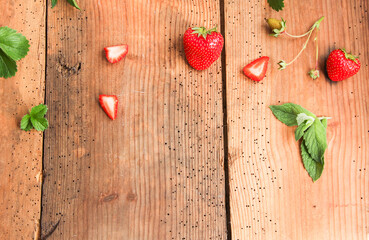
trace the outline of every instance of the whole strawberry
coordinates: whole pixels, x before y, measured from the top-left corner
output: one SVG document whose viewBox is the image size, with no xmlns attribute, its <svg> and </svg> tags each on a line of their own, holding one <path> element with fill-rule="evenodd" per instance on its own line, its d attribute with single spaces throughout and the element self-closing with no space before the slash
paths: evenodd
<svg viewBox="0 0 369 240">
<path fill-rule="evenodd" d="M 337 50 L 332 51 L 329 56 L 327 60 L 326 65 L 328 76 L 332 81 L 341 81 L 346 79 L 356 74 L 359 70 L 361 65 L 359 60 L 356 56 L 349 54 L 344 50 L 346 49 L 335 49 Z"/>
<path fill-rule="evenodd" d="M 187 29 L 184 35 L 183 41 L 186 58 L 190 65 L 194 68 L 198 70 L 203 70 L 209 68 L 212 63 L 218 59 L 221 54 L 224 42 L 223 36 L 218 32 L 216 32 L 216 27 L 209 30 L 207 30 L 203 27 L 196 27 Z"/>
</svg>

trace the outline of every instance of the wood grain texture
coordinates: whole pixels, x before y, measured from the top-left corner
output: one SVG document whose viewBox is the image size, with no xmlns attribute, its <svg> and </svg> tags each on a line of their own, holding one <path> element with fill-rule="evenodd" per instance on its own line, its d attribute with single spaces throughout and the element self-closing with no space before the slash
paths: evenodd
<svg viewBox="0 0 369 240">
<path fill-rule="evenodd" d="M 0 80 L 0 100 L 1 104 L 0 113 L 0 210 L 0 239 L 8 240 L 21 239 L 34 239 L 38 229 L 40 216 L 41 202 L 42 156 L 42 133 L 33 130 L 29 132 L 22 131 L 19 126 L 21 118 L 34 106 L 44 102 L 45 62 L 45 12 L 43 0 L 31 1 L 16 1 L 0 0 L 1 11 L 0 20 L 0 26 L 6 26 L 15 29 L 25 35 L 30 42 L 30 50 L 25 58 L 17 62 L 18 70 L 15 77 Z"/>
<path fill-rule="evenodd" d="M 189 67 L 184 58 L 182 42 L 182 35 L 189 26 L 202 25 L 210 27 L 220 23 L 219 1 L 125 0 L 92 0 L 87 2 L 79 1 L 82 11 L 77 11 L 62 1 L 48 13 L 48 41 L 46 101 L 50 108 L 49 112 L 50 128 L 46 133 L 44 145 L 45 149 L 44 165 L 45 169 L 45 179 L 42 202 L 42 236 L 46 235 L 59 223 L 48 239 L 226 239 L 224 174 L 223 163 L 222 79 L 220 58 L 208 71 L 198 72 Z M 111 121 L 100 108 L 97 100 L 99 94 L 117 94 L 119 99 L 118 119 Z M 122 43 L 129 44 L 129 52 L 125 59 L 116 64 L 107 63 L 103 53 L 103 47 Z"/>
<path fill-rule="evenodd" d="M 266 1 L 248 0 L 226 1 L 225 10 L 227 98 L 230 192 L 232 239 L 367 239 L 369 235 L 369 191 L 368 173 L 369 163 L 369 107 L 367 99 L 369 95 L 369 74 L 368 63 L 369 51 L 368 40 L 369 36 L 368 1 L 345 0 L 341 1 L 326 0 L 322 1 L 285 1 L 286 6 L 284 10 L 277 13 L 268 6 Z M 272 104 L 281 104 L 288 102 L 297 103 L 317 114 L 331 117 L 328 128 L 328 142 L 325 169 L 321 178 L 314 184 L 304 169 L 299 153 L 299 145 L 294 139 L 294 128 L 285 126 L 274 117 L 268 107 Z M 304 40 L 292 40 L 285 37 L 276 38 L 270 37 L 265 21 L 268 17 L 285 18 L 290 33 L 300 34 L 307 30 L 321 15 L 326 17 L 322 23 L 319 40 L 320 48 L 321 77 L 315 81 L 307 77 L 307 72 L 314 67 L 314 44 L 310 43 L 298 61 L 283 71 L 277 70 L 277 62 L 282 59 L 289 61 L 297 54 Z M 359 55 L 363 66 L 357 75 L 346 81 L 335 83 L 328 80 L 324 74 L 324 63 L 330 51 L 342 47 Z M 271 58 L 267 76 L 262 82 L 256 83 L 246 78 L 242 73 L 242 68 L 248 63 L 264 54 Z"/>
</svg>

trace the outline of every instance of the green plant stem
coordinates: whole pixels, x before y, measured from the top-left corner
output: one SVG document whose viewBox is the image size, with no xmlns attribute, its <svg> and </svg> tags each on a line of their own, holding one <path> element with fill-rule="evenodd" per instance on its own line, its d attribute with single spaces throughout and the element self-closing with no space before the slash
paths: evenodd
<svg viewBox="0 0 369 240">
<path fill-rule="evenodd" d="M 286 31 L 282 32 L 284 33 L 288 36 L 294 38 L 299 38 L 304 37 L 310 33 L 308 32 L 312 31 L 310 29 L 309 31 L 301 35 L 294 35 L 290 34 Z"/>
<path fill-rule="evenodd" d="M 303 47 L 298 54 L 293 60 L 288 63 L 286 63 L 286 67 L 287 66 L 291 64 L 299 57 L 306 47 L 308 43 L 314 29 L 313 27 L 308 33 L 309 33 L 308 37 L 306 41 L 303 46 Z"/>
<path fill-rule="evenodd" d="M 318 40 L 319 28 L 317 28 L 316 32 L 316 36 L 315 40 L 316 44 L 316 61 L 315 70 L 319 69 L 318 68 L 318 50 L 319 52 Z"/>
</svg>

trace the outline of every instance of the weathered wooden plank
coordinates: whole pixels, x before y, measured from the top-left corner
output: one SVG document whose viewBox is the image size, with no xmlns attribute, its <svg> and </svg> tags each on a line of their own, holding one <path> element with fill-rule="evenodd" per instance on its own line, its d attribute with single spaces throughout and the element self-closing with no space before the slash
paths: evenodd
<svg viewBox="0 0 369 240">
<path fill-rule="evenodd" d="M 0 0 L 0 4 L 2 12 L 0 16 L 0 26 L 7 26 L 17 30 L 27 37 L 30 42 L 30 50 L 25 58 L 17 62 L 18 70 L 15 77 L 0 80 L 0 100 L 1 104 L 0 113 L 0 185 L 0 239 L 8 240 L 21 239 L 34 239 L 39 225 L 41 201 L 42 143 L 42 133 L 34 131 L 26 132 L 19 129 L 20 119 L 34 106 L 44 102 L 45 58 L 45 0 L 29 1 L 14 1 Z"/>
<path fill-rule="evenodd" d="M 104 1 L 94 0 L 87 2 L 79 1 L 82 11 L 77 11 L 62 1 L 48 14 L 48 57 L 46 99 L 49 109 L 50 128 L 45 134 L 45 181 L 43 191 L 42 236 L 46 235 L 59 222 L 50 239 L 226 239 L 224 175 L 223 164 L 222 91 L 221 66 L 220 60 L 207 71 L 198 72 L 189 67 L 185 61 L 182 43 L 182 35 L 187 27 L 197 25 L 213 26 L 220 23 L 219 1 L 154 1 L 144 0 Z M 117 94 L 120 102 L 117 120 L 111 121 L 100 108 L 97 100 L 99 94 Z M 127 42 L 130 51 L 123 61 L 112 65 L 104 58 L 103 47 Z"/>
<path fill-rule="evenodd" d="M 277 13 L 268 6 L 266 1 L 249 1 L 236 0 L 226 1 L 225 10 L 227 97 L 231 222 L 233 239 L 366 239 L 368 235 L 369 178 L 367 173 L 369 165 L 369 122 L 368 118 L 369 72 L 367 63 L 369 51 L 368 40 L 368 1 L 335 1 L 331 0 L 317 1 L 286 1 L 286 9 Z M 291 60 L 298 52 L 305 40 L 293 40 L 283 37 L 276 39 L 268 35 L 265 19 L 269 17 L 282 17 L 287 20 L 288 30 L 292 33 L 301 34 L 311 26 L 320 16 L 325 16 L 319 37 L 321 70 L 323 69 L 325 60 L 331 50 L 342 47 L 359 55 L 363 65 L 358 75 L 344 82 L 334 83 L 330 81 L 322 74 L 321 78 L 315 81 L 307 77 L 307 72 L 314 67 L 314 43 L 310 44 L 297 62 L 283 71 L 277 70 L 277 62 L 282 59 Z M 329 146 L 326 155 L 326 166 L 321 178 L 314 184 L 303 167 L 299 152 L 299 145 L 294 139 L 294 128 L 285 126 L 276 119 L 267 107 L 272 104 L 279 104 L 290 102 L 300 104 L 315 113 L 333 117 L 329 120 L 328 135 Z M 264 54 L 271 57 L 267 78 L 257 84 L 244 77 L 241 70 L 246 64 Z"/>
</svg>

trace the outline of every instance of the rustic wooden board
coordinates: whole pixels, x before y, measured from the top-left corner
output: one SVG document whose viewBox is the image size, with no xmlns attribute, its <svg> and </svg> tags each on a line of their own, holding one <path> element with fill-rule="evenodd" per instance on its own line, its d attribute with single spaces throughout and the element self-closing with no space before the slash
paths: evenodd
<svg viewBox="0 0 369 240">
<path fill-rule="evenodd" d="M 182 36 L 187 27 L 199 24 L 209 26 L 220 25 L 219 1 L 193 1 L 105 0 L 94 0 L 87 3 L 79 1 L 82 11 L 75 10 L 61 0 L 56 7 L 48 12 L 48 34 L 46 102 L 49 106 L 50 129 L 46 132 L 44 145 L 45 149 L 44 165 L 45 171 L 42 204 L 42 236 L 51 239 L 226 239 L 225 188 L 223 162 L 222 76 L 220 60 L 207 71 L 197 72 L 188 66 L 184 59 Z M 99 94 L 117 94 L 119 98 L 118 120 L 111 121 L 100 108 L 97 100 Z M 113 65 L 107 62 L 103 53 L 103 47 L 122 43 L 129 44 L 129 53 L 123 61 Z"/>
<path fill-rule="evenodd" d="M 225 3 L 227 102 L 231 221 L 233 239 L 367 239 L 368 235 L 369 180 L 368 176 L 369 154 L 369 114 L 368 110 L 369 82 L 368 58 L 369 54 L 368 37 L 369 30 L 368 1 L 333 0 L 315 1 L 286 1 L 286 9 L 278 13 L 274 11 L 267 5 L 267 1 L 252 1 L 235 0 Z M 331 50 L 342 47 L 359 55 L 362 62 L 362 67 L 358 75 L 344 82 L 333 83 L 324 76 L 314 82 L 306 74 L 314 65 L 314 43 L 310 44 L 299 60 L 292 66 L 283 71 L 277 70 L 277 62 L 282 59 L 290 60 L 296 55 L 303 44 L 303 40 L 290 40 L 283 37 L 276 39 L 268 35 L 265 18 L 272 17 L 282 17 L 287 20 L 288 30 L 292 33 L 302 33 L 310 27 L 322 15 L 326 17 L 322 24 L 319 40 L 321 69 L 323 69 L 325 60 Z M 329 146 L 326 155 L 326 166 L 321 178 L 314 184 L 303 167 L 299 152 L 299 145 L 294 139 L 294 128 L 285 126 L 276 119 L 267 107 L 272 104 L 280 104 L 287 102 L 297 103 L 318 114 L 333 117 L 329 120 L 328 133 Z M 266 78 L 259 84 L 245 78 L 242 73 L 243 66 L 262 55 L 270 56 L 271 60 Z"/>
<path fill-rule="evenodd" d="M 27 37 L 31 46 L 27 56 L 22 60 L 17 62 L 18 70 L 15 77 L 6 79 L 0 78 L 0 100 L 1 104 L 0 113 L 0 180 L 0 239 L 8 240 L 19 239 L 33 239 L 37 234 L 39 224 L 41 204 L 42 154 L 42 133 L 34 131 L 26 132 L 22 131 L 19 126 L 21 118 L 34 106 L 44 102 L 45 62 L 45 21 L 46 13 L 44 7 L 44 0 L 30 1 L 17 1 L 0 0 L 2 12 L 0 16 L 0 26 L 7 26 L 17 30 Z"/>
</svg>

